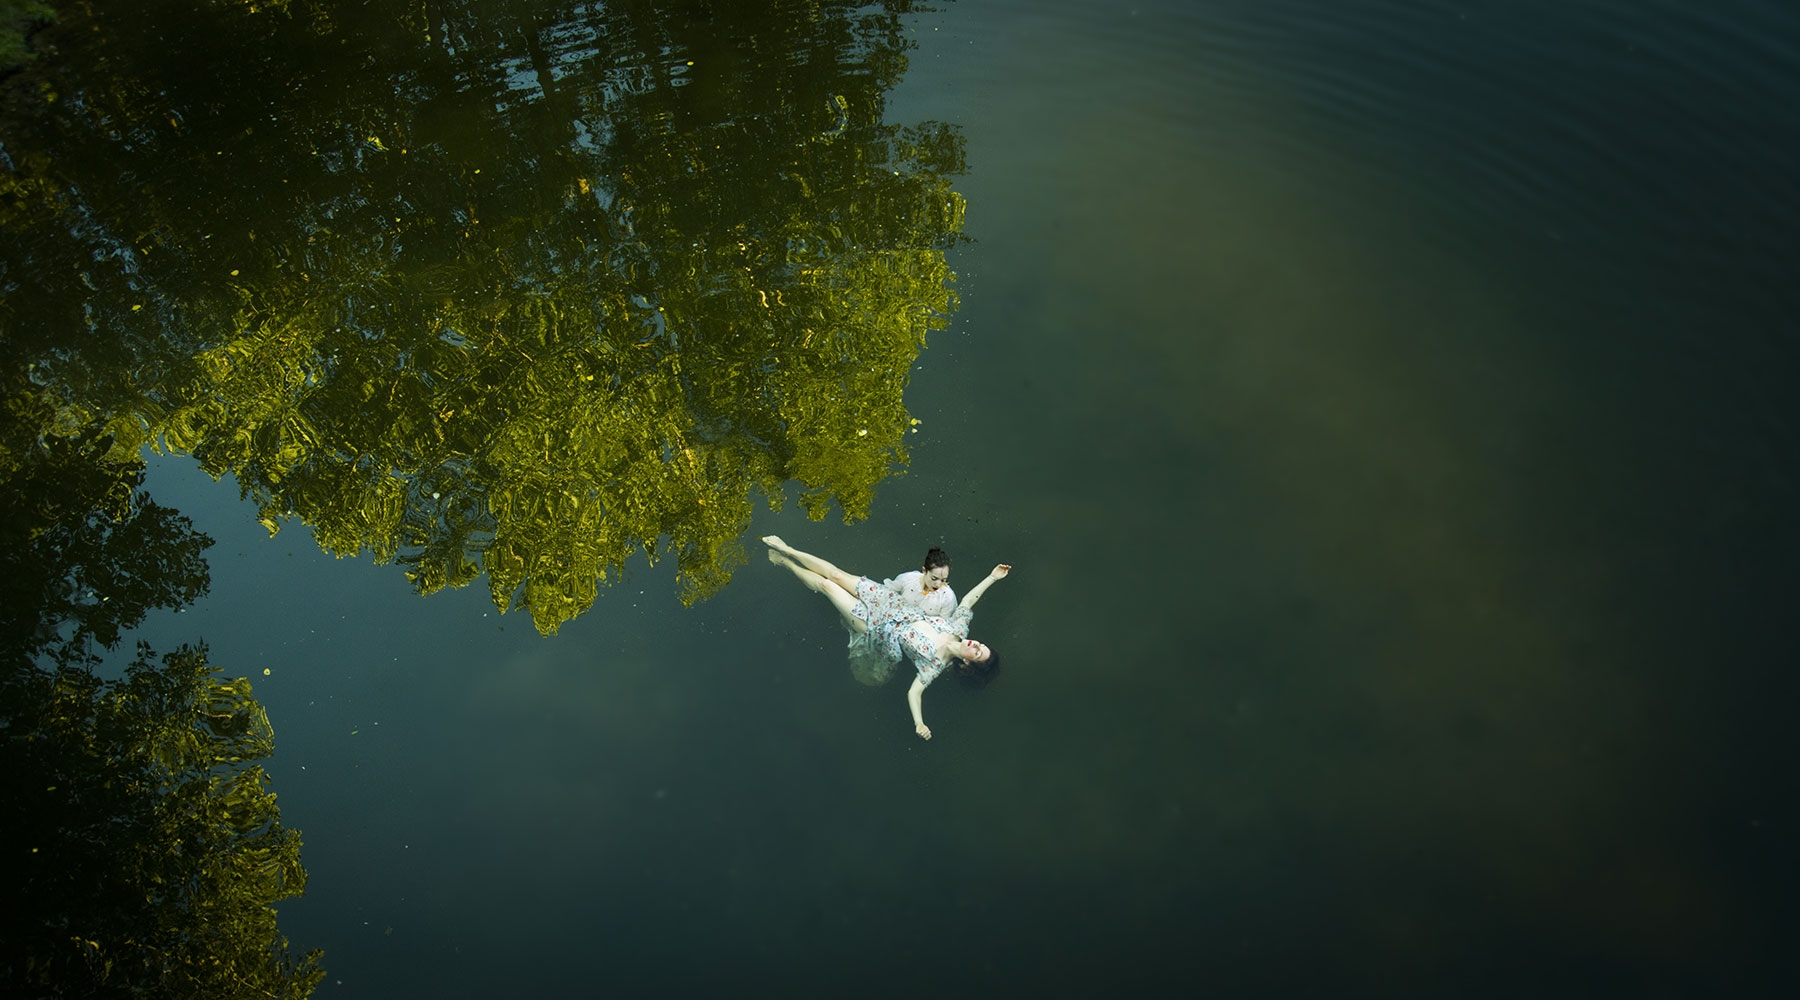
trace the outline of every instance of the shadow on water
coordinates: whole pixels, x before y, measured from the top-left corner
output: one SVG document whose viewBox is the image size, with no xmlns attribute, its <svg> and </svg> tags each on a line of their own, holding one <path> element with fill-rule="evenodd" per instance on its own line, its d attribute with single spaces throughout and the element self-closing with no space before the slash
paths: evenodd
<svg viewBox="0 0 1800 1000">
<path fill-rule="evenodd" d="M 962 137 L 949 125 L 886 125 L 885 96 L 907 67 L 903 1 L 865 9 L 834 3 L 755 11 L 734 4 L 507 5 L 452 3 L 354 9 L 302 1 L 265 7 L 166 4 L 104 14 L 79 4 L 49 36 L 56 48 L 13 82 L 5 149 L 5 330 L 13 357 L 28 359 L 31 402 L 53 436 L 103 429 L 123 456 L 148 446 L 193 453 L 212 476 L 234 475 L 272 532 L 296 515 L 328 552 L 400 562 L 423 594 L 486 577 L 500 609 L 527 608 L 543 633 L 587 609 L 633 554 L 675 556 L 685 601 L 707 597 L 729 580 L 757 492 L 777 508 L 791 479 L 809 516 L 865 517 L 876 484 L 905 463 L 912 422 L 901 399 L 916 355 L 957 304 L 943 250 L 958 241 L 965 209 L 948 179 L 963 170 Z"/>
</svg>

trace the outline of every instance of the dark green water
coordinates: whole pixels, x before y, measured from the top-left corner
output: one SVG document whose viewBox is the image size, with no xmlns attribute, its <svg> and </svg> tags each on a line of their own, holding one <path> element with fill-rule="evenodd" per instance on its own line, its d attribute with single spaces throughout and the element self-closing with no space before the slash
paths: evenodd
<svg viewBox="0 0 1800 1000">
<path fill-rule="evenodd" d="M 229 676 L 249 675 L 277 735 L 268 770 L 311 880 L 279 918 L 296 949 L 324 948 L 322 996 L 783 992 L 930 995 L 1166 988 L 1234 995 L 1782 996 L 1796 984 L 1791 619 L 1796 353 L 1800 17 L 1777 3 L 1398 4 L 961 2 L 876 23 L 805 4 L 753 16 L 722 5 L 426 4 L 416 14 L 308 13 L 72 16 L 9 99 L 2 325 L 10 400 L 52 438 L 104 418 L 120 448 L 153 438 L 200 455 L 151 456 L 147 491 L 210 535 L 211 594 L 134 632 L 164 650 L 202 637 Z M 924 698 L 933 740 L 913 737 L 901 681 L 873 690 L 851 680 L 832 611 L 753 551 L 768 532 L 875 577 L 910 568 L 931 543 L 952 551 L 959 591 L 1000 560 L 1016 568 L 980 605 L 973 632 L 1005 653 L 1005 676 L 980 693 L 943 681 Z M 419 597 L 405 574 L 471 585 Z M 756 490 L 793 476 L 779 513 Z M 489 586 L 532 603 L 502 617 Z"/>
</svg>

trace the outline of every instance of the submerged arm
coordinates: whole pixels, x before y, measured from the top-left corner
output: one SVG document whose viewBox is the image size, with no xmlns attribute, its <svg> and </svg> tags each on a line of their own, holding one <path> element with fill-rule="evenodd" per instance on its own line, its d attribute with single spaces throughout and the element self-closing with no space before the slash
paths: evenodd
<svg viewBox="0 0 1800 1000">
<path fill-rule="evenodd" d="M 922 677 L 915 677 L 907 696 L 909 705 L 915 724 L 915 732 L 923 738 L 929 740 L 931 736 L 931 731 L 925 724 L 922 717 L 921 698 L 926 686 Z"/>
</svg>

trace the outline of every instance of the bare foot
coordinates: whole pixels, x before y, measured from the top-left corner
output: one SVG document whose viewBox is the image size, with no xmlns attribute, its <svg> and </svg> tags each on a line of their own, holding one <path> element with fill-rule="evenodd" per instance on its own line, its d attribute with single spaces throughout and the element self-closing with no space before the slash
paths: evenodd
<svg viewBox="0 0 1800 1000">
<path fill-rule="evenodd" d="M 768 552 L 769 561 L 773 564 L 778 565 L 785 565 L 788 561 L 781 553 L 771 548 Z"/>
<path fill-rule="evenodd" d="M 775 535 L 771 535 L 762 537 L 762 541 L 773 550 L 780 551 L 786 551 L 789 547 L 782 539 Z"/>
</svg>

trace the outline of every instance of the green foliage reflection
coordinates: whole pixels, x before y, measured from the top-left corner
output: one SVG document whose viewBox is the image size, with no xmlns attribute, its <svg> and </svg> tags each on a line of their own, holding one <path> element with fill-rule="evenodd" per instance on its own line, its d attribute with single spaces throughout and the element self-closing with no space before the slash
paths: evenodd
<svg viewBox="0 0 1800 1000">
<path fill-rule="evenodd" d="M 864 516 L 878 481 L 905 464 L 911 420 L 901 400 L 916 354 L 956 306 L 944 252 L 962 231 L 963 203 L 948 179 L 964 169 L 961 136 L 949 125 L 885 125 L 885 94 L 905 70 L 907 3 L 748 5 L 442 3 L 386 13 L 296 2 L 275 15 L 223 7 L 93 15 L 67 29 L 87 55 L 37 77 L 0 197 L 0 219 L 20 248 L 0 252 L 10 290 L 1 315 L 12 338 L 40 337 L 36 383 L 54 406 L 53 433 L 103 427 L 126 452 L 147 444 L 194 453 L 212 475 L 234 474 L 273 532 L 287 515 L 303 517 L 327 551 L 401 562 L 424 593 L 486 577 L 499 608 L 526 607 L 545 633 L 587 608 L 633 553 L 675 556 L 685 602 L 713 594 L 745 558 L 739 543 L 757 493 L 778 507 L 791 479 L 809 516 Z M 78 353 L 57 348 L 70 329 L 92 333 Z M 151 36 L 186 39 L 175 54 Z"/>
<path fill-rule="evenodd" d="M 0 0 L 0 74 L 10 70 L 31 56 L 26 36 L 32 28 L 55 19 L 55 10 L 41 0 Z"/>
<path fill-rule="evenodd" d="M 284 827 L 259 761 L 273 752 L 273 732 L 246 679 L 222 679 L 201 647 L 184 647 L 159 659 L 144 644 L 120 677 L 105 679 L 101 656 L 152 610 L 183 607 L 206 592 L 210 576 L 202 553 L 212 542 L 179 513 L 154 503 L 141 489 L 142 462 L 110 458 L 111 442 L 86 435 L 34 440 L 45 414 L 25 371 L 0 371 L 0 508 L 8 513 L 0 528 L 0 814 L 6 818 L 5 858 L 0 872 L 0 993 L 9 996 L 308 996 L 320 977 L 317 952 L 296 959 L 277 930 L 273 903 L 302 892 L 299 833 Z"/>
<path fill-rule="evenodd" d="M 266 774 L 252 762 L 273 752 L 272 732 L 245 679 L 222 680 L 201 648 L 184 647 L 157 660 L 142 646 L 122 680 L 104 681 L 83 667 L 12 671 L 0 696 L 5 741 L 0 756 L 0 790 L 10 829 L 5 881 L 9 899 L 0 945 L 8 996 L 308 996 L 321 977 L 317 952 L 295 959 L 278 931 L 272 902 L 300 894 L 305 882 L 298 832 L 282 827 Z"/>
<path fill-rule="evenodd" d="M 95 460 L 107 445 L 87 438 L 52 439 L 31 454 L 0 444 L 0 508 L 9 512 L 0 529 L 0 648 L 22 659 L 40 658 L 59 665 L 89 667 L 98 662 L 95 645 L 111 648 L 152 609 L 184 607 L 206 592 L 210 576 L 201 552 L 213 542 L 177 512 L 159 505 L 138 489 L 143 477 L 142 464 Z"/>
</svg>

